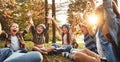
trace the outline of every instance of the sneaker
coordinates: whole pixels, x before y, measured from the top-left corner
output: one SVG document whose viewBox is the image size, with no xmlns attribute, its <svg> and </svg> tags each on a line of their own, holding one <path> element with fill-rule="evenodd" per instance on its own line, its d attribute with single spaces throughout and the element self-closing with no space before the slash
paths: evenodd
<svg viewBox="0 0 120 62">
<path fill-rule="evenodd" d="M 73 60 L 73 55 L 75 55 L 67 52 L 63 52 L 62 55 L 63 56 L 66 58 L 71 60 L 72 62 Z"/>
<path fill-rule="evenodd" d="M 69 53 L 67 52 L 63 52 L 62 55 L 64 57 L 69 58 Z"/>
</svg>

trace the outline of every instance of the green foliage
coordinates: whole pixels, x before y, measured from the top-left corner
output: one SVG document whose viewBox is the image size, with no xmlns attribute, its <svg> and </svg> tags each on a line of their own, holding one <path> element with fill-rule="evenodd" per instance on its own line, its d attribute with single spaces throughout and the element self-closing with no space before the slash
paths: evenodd
<svg viewBox="0 0 120 62">
<path fill-rule="evenodd" d="M 31 41 L 33 37 L 30 31 L 29 33 L 28 33 L 24 36 L 24 40 L 27 41 Z"/>
<path fill-rule="evenodd" d="M 1 22 L 3 27 L 4 25 L 3 29 L 8 32 L 8 27 L 10 23 L 15 22 L 19 24 L 20 26 L 20 30 L 24 30 L 22 29 L 26 27 L 28 18 L 26 14 L 27 14 L 28 11 L 32 11 L 33 15 L 33 19 L 35 24 L 36 25 L 40 23 L 44 23 L 44 20 L 45 16 L 44 18 L 45 9 L 44 4 L 45 6 L 44 0 L 10 0 L 4 1 L 6 0 L 0 0 L 0 5 L 1 3 L 0 8 L 0 20 L 1 18 L 0 24 Z"/>
<path fill-rule="evenodd" d="M 73 21 L 73 12 L 78 12 L 83 13 L 85 9 L 89 6 L 91 8 L 88 9 L 89 11 L 92 10 L 92 6 L 88 0 L 70 0 L 69 8 L 67 12 L 68 12 L 68 22 L 71 24 Z"/>
<path fill-rule="evenodd" d="M 9 25 L 13 22 L 15 22 L 19 24 L 20 31 L 23 31 L 27 25 L 28 24 L 28 20 L 29 20 L 27 15 L 28 11 L 31 11 L 33 15 L 33 17 L 32 15 L 35 26 L 41 23 L 45 23 L 45 2 L 44 1 L 46 0 L 10 0 L 4 1 L 6 0 L 0 0 L 0 5 L 1 3 L 0 8 L 0 22 L 2 25 L 3 30 L 5 30 L 8 34 L 9 32 Z M 25 36 L 25 40 L 30 40 L 32 37 L 33 36 L 29 33 Z M 50 7 L 50 6 L 51 5 L 47 6 Z"/>
</svg>

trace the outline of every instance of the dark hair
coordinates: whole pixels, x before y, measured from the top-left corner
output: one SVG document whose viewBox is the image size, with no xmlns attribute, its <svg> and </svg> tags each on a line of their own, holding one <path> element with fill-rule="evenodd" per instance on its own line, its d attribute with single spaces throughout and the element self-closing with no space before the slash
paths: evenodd
<svg viewBox="0 0 120 62">
<path fill-rule="evenodd" d="M 71 37 L 70 36 L 69 31 L 67 34 L 67 43 L 70 44 Z M 62 34 L 62 45 L 63 43 L 63 38 L 65 34 L 63 32 Z"/>
<path fill-rule="evenodd" d="M 69 33 L 70 27 L 70 25 L 68 24 L 64 24 L 63 23 L 62 28 L 65 27 L 66 27 L 68 31 L 67 36 L 67 43 L 70 44 L 70 42 L 71 38 Z M 62 45 L 63 43 L 63 36 L 66 34 L 62 33 Z"/>
<path fill-rule="evenodd" d="M 64 24 L 63 23 L 62 28 L 65 27 L 69 30 L 68 31 L 70 30 L 70 25 L 68 24 Z"/>
</svg>

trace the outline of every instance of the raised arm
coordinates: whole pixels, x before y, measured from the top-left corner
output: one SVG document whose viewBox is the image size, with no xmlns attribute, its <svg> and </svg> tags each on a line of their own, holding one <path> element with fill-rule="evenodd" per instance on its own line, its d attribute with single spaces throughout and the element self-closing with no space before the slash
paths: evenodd
<svg viewBox="0 0 120 62">
<path fill-rule="evenodd" d="M 85 20 L 87 20 L 87 16 L 84 20 L 83 17 L 80 13 L 77 18 L 77 22 L 80 28 L 81 28 L 81 26 L 85 25 L 87 29 L 89 35 L 90 34 L 92 36 L 94 36 L 94 33 L 90 24 Z M 85 22 L 80 22 L 83 21 Z"/>
<path fill-rule="evenodd" d="M 53 20 L 52 21 L 55 25 L 57 29 L 59 32 L 60 33 L 62 31 L 60 27 L 59 28 L 58 24 L 54 18 L 49 18 L 49 20 Z"/>
<path fill-rule="evenodd" d="M 28 33 L 31 26 L 31 24 L 29 22 L 27 26 L 25 29 L 22 33 L 22 37 L 23 36 Z"/>
<path fill-rule="evenodd" d="M 95 4 L 94 0 L 89 0 L 93 8 L 95 8 Z"/>
<path fill-rule="evenodd" d="M 112 37 L 116 44 L 117 46 L 118 44 L 118 39 L 117 35 L 119 30 L 119 27 L 117 22 L 118 20 L 114 11 L 113 12 L 113 7 L 112 0 L 103 0 L 103 7 L 105 11 L 105 20 L 108 26 L 109 30 L 110 33 Z"/>
<path fill-rule="evenodd" d="M 27 27 L 30 27 L 30 32 L 31 30 L 33 37 L 34 35 L 34 34 L 36 31 L 34 24 L 32 17 L 32 13 L 30 12 L 28 12 L 29 22 L 29 26 Z"/>
<path fill-rule="evenodd" d="M 112 0 L 103 0 L 103 8 L 105 11 L 105 19 L 109 27 L 110 28 L 115 29 L 115 25 L 116 15 L 113 11 L 113 7 Z"/>
<path fill-rule="evenodd" d="M 44 35 L 46 35 L 49 29 L 50 20 L 49 19 L 46 25 L 46 28 L 44 32 Z"/>
<path fill-rule="evenodd" d="M 82 20 L 81 16 L 80 18 L 80 13 L 73 13 L 73 22 L 71 26 L 71 29 L 73 33 L 74 31 L 74 26 L 77 24 L 82 25 L 80 24 Z"/>
<path fill-rule="evenodd" d="M 71 29 L 73 33 L 74 31 L 74 27 L 76 23 L 77 19 L 77 16 L 73 15 L 73 24 L 72 22 Z"/>
</svg>

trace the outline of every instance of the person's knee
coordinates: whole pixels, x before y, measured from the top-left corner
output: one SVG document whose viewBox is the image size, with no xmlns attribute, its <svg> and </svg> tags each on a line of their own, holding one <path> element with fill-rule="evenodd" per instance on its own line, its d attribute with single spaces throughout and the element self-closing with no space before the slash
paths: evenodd
<svg viewBox="0 0 120 62">
<path fill-rule="evenodd" d="M 86 48 L 81 51 L 82 52 L 86 54 L 92 52 L 88 49 Z"/>
<path fill-rule="evenodd" d="M 75 60 L 80 57 L 80 53 L 79 52 L 75 52 L 77 53 L 74 53 L 73 58 Z"/>
<path fill-rule="evenodd" d="M 76 52 L 75 54 L 74 52 L 73 59 L 75 62 L 80 62 L 80 58 L 81 60 L 80 55 L 81 53 L 80 52 Z"/>
<path fill-rule="evenodd" d="M 31 52 L 27 53 L 34 57 L 34 61 L 35 60 L 38 62 L 38 61 L 42 62 L 43 61 L 43 57 L 42 54 L 37 51 L 33 51 L 35 52 Z M 32 57 L 31 59 L 33 59 Z"/>
<path fill-rule="evenodd" d="M 39 54 L 40 58 L 40 62 L 44 61 L 43 60 L 43 57 L 41 53 L 37 52 Z"/>
</svg>

